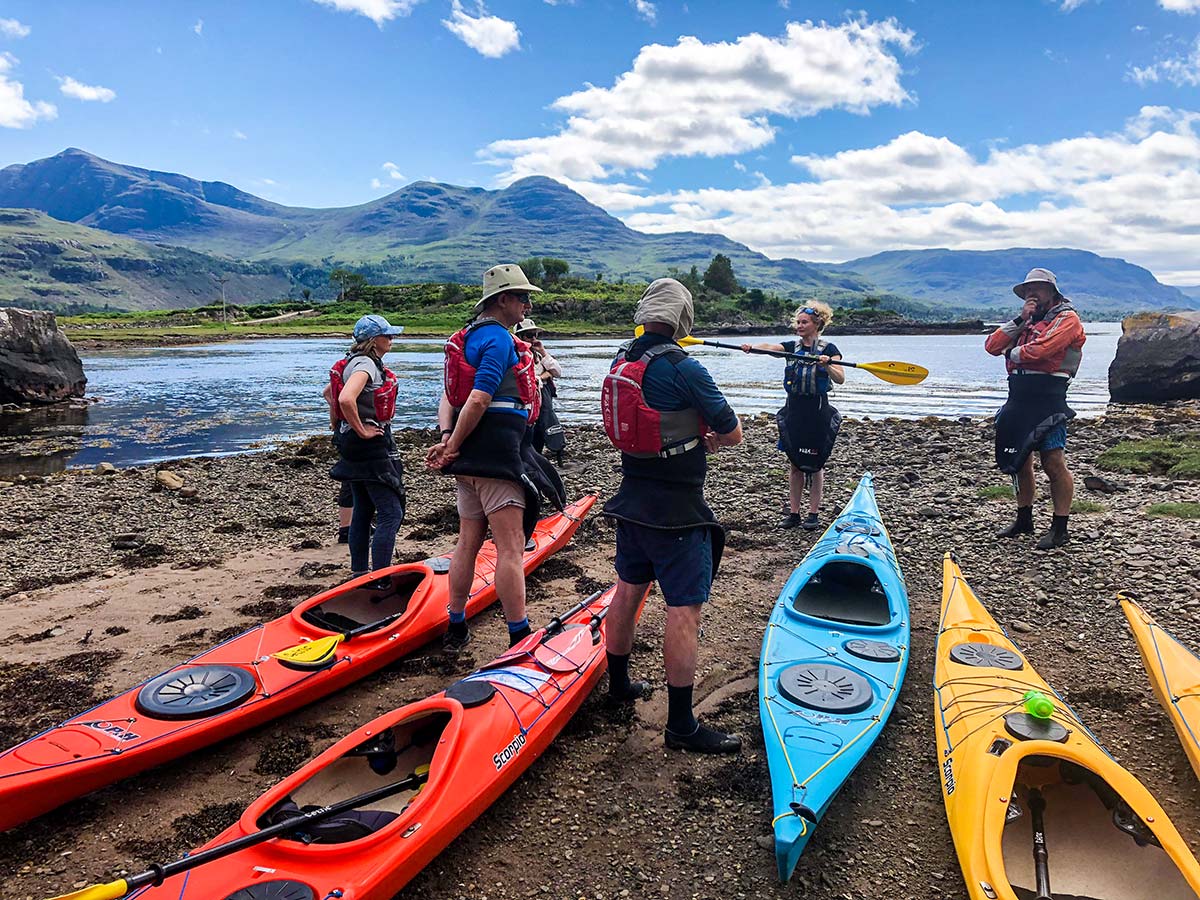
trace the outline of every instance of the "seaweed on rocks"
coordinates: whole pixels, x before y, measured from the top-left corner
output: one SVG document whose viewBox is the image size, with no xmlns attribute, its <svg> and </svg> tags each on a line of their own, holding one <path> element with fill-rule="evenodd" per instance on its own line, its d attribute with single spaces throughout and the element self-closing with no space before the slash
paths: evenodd
<svg viewBox="0 0 1200 900">
<path fill-rule="evenodd" d="M 90 706 L 97 698 L 97 687 L 102 675 L 112 663 L 122 655 L 118 650 L 92 650 L 72 654 L 48 663 L 19 664 L 15 663 L 0 664 L 0 714 L 3 718 L 2 730 L 8 742 L 14 743 L 25 739 Z"/>
</svg>

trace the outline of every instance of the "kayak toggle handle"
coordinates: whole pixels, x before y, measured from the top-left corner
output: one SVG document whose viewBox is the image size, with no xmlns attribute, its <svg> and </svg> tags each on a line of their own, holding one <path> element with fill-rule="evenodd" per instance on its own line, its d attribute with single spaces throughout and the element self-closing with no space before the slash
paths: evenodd
<svg viewBox="0 0 1200 900">
<path fill-rule="evenodd" d="M 815 825 L 818 821 L 816 814 L 811 808 L 798 802 L 793 801 L 789 805 L 792 811 L 796 816 L 807 820 L 811 822 Z"/>
</svg>

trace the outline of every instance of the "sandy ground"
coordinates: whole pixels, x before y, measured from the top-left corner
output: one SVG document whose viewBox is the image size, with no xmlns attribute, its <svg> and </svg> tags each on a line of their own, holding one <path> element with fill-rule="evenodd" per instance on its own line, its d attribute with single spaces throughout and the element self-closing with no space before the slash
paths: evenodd
<svg viewBox="0 0 1200 900">
<path fill-rule="evenodd" d="M 1107 496 L 1081 486 L 1099 451 L 1124 437 L 1200 428 L 1196 408 L 1115 408 L 1109 417 L 1075 425 L 1070 459 L 1080 479 L 1079 497 L 1101 503 L 1103 511 L 1072 518 L 1073 544 L 1042 555 L 1028 541 L 998 542 L 990 534 L 1011 515 L 1010 502 L 980 500 L 978 488 L 1005 482 L 991 465 L 991 431 L 980 422 L 847 421 L 830 467 L 824 520 L 847 499 L 860 472 L 870 468 L 909 586 L 913 621 L 911 665 L 897 706 L 878 743 L 821 824 L 790 885 L 778 885 L 769 844 L 769 794 L 756 701 L 757 658 L 765 619 L 785 578 L 820 533 L 776 530 L 785 496 L 785 464 L 766 418 L 747 422 L 747 444 L 713 459 L 708 496 L 729 531 L 729 548 L 705 620 L 696 695 L 706 720 L 742 734 L 746 745 L 738 758 L 698 758 L 664 751 L 665 690 L 623 715 L 589 702 L 541 761 L 399 896 L 403 898 L 770 898 L 965 897 L 941 802 L 933 738 L 931 682 L 943 552 L 954 548 L 980 597 L 1120 762 L 1144 779 L 1195 849 L 1200 851 L 1200 787 L 1150 689 L 1113 596 L 1118 588 L 1136 589 L 1162 625 L 1200 649 L 1200 538 L 1194 522 L 1145 517 L 1150 502 L 1200 499 L 1200 484 L 1156 476 L 1108 475 L 1128 490 Z M 62 474 L 0 491 L 0 627 L 8 637 L 0 670 L 0 720 L 9 744 L 289 606 L 348 575 L 346 550 L 333 542 L 333 508 L 324 445 L 318 441 L 262 454 L 170 464 L 195 497 L 157 489 L 154 469 Z M 0 837 L 0 871 L 7 873 L 4 898 L 43 898 L 174 856 L 225 828 L 253 797 L 356 725 L 381 712 L 432 693 L 501 651 L 503 625 L 491 610 L 482 615 L 469 656 L 447 661 L 434 646 L 292 716 L 90 795 Z M 572 543 L 530 580 L 530 618 L 537 623 L 612 580 L 612 528 L 593 514 Z M 455 523 L 450 482 L 421 473 L 418 462 L 427 434 L 405 434 L 411 503 L 396 558 L 414 561 L 451 548 Z M 614 456 L 594 429 L 574 433 L 564 476 L 572 492 L 615 489 Z M 652 597 L 635 648 L 634 673 L 661 683 L 662 605 Z M 1049 522 L 1045 491 L 1036 508 L 1039 527 Z"/>
</svg>

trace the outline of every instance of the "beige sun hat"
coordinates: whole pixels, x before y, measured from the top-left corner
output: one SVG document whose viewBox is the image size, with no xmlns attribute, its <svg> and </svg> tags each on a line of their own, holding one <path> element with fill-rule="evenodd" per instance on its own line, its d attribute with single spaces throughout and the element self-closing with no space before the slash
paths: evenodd
<svg viewBox="0 0 1200 900">
<path fill-rule="evenodd" d="M 544 332 L 532 319 L 526 318 L 519 323 L 514 330 L 515 335 L 525 334 L 530 332 L 539 333 Z"/>
<path fill-rule="evenodd" d="M 1033 284 L 1038 283 L 1048 283 L 1058 292 L 1056 277 L 1050 270 L 1043 268 L 1034 268 L 1029 271 L 1024 281 L 1014 286 L 1012 289 L 1015 294 L 1022 299 L 1025 299 L 1028 287 Z"/>
<path fill-rule="evenodd" d="M 486 271 L 483 278 L 483 292 L 481 297 L 474 307 L 476 313 L 481 311 L 485 302 L 494 295 L 507 291 L 541 292 L 542 289 L 530 283 L 527 277 L 518 264 L 499 264 Z"/>
</svg>

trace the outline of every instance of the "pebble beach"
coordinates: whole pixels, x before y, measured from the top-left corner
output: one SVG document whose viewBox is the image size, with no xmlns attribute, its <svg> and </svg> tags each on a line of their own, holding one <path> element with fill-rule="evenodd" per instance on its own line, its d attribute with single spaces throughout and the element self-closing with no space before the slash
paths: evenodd
<svg viewBox="0 0 1200 900">
<path fill-rule="evenodd" d="M 912 612 L 911 662 L 898 705 L 874 750 L 833 804 L 787 886 L 776 883 L 770 831 L 770 796 L 757 709 L 757 659 L 765 620 L 783 583 L 820 533 L 777 530 L 786 498 L 786 467 L 770 417 L 745 418 L 746 443 L 711 458 L 707 497 L 728 532 L 728 547 L 705 618 L 696 691 L 700 715 L 745 739 L 740 757 L 719 759 L 668 753 L 661 744 L 667 704 L 661 670 L 663 606 L 651 597 L 635 647 L 632 672 L 661 686 L 648 701 L 615 713 L 590 700 L 541 761 L 401 894 L 400 898 L 770 898 L 965 897 L 942 806 L 933 736 L 931 683 L 944 552 L 954 550 L 981 600 L 1118 761 L 1142 778 L 1194 849 L 1200 852 L 1200 786 L 1151 690 L 1115 599 L 1118 589 L 1135 592 L 1152 615 L 1186 644 L 1200 649 L 1200 534 L 1193 520 L 1147 516 L 1151 503 L 1200 501 L 1200 482 L 1097 470 L 1096 456 L 1119 441 L 1200 428 L 1200 405 L 1155 406 L 1120 406 L 1072 425 L 1068 459 L 1089 512 L 1072 515 L 1070 545 L 1039 554 L 1030 540 L 998 541 L 991 534 L 1010 520 L 1013 502 L 981 489 L 1008 484 L 992 463 L 992 430 L 986 419 L 847 419 L 828 470 L 823 526 L 848 499 L 862 471 L 874 472 L 879 505 L 906 577 Z M 0 486 L 0 624 L 8 638 L 0 673 L 0 719 L 8 746 L 344 579 L 349 575 L 347 548 L 336 544 L 329 440 L 317 438 L 258 453 L 36 476 Z M 5 897 L 38 900 L 173 857 L 224 829 L 255 796 L 358 724 L 381 712 L 435 692 L 502 650 L 503 624 L 491 610 L 483 614 L 469 653 L 454 660 L 433 646 L 293 715 L 93 794 L 0 836 L 0 865 L 8 875 Z M 612 580 L 613 531 L 596 509 L 571 543 L 529 580 L 529 616 L 535 625 Z M 420 462 L 432 432 L 401 432 L 411 506 L 396 551 L 398 562 L 414 561 L 451 550 L 457 523 L 451 481 L 425 472 Z M 598 428 L 572 428 L 563 476 L 571 497 L 593 489 L 606 498 L 617 488 L 616 456 Z M 1035 512 L 1039 531 L 1050 521 L 1049 494 L 1041 478 Z M 1088 475 L 1106 478 L 1105 490 L 1084 487 Z"/>
</svg>

